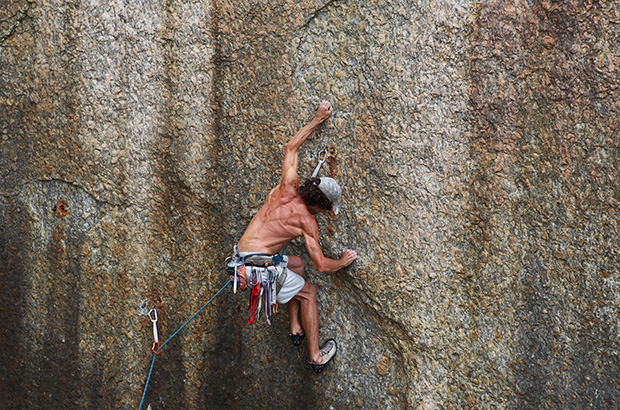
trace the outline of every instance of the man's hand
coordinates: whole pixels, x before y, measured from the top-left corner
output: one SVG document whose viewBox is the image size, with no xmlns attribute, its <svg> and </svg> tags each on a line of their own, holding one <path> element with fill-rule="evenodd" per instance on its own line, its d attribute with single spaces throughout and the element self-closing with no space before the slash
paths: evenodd
<svg viewBox="0 0 620 410">
<path fill-rule="evenodd" d="M 350 265 L 357 257 L 357 253 L 354 251 L 350 249 L 346 249 L 342 254 L 340 258 L 340 261 L 346 266 Z"/>
<path fill-rule="evenodd" d="M 324 122 L 324 121 L 330 117 L 333 111 L 333 108 L 330 102 L 326 101 L 322 101 L 320 105 L 315 116 L 315 119 L 320 123 Z"/>
</svg>

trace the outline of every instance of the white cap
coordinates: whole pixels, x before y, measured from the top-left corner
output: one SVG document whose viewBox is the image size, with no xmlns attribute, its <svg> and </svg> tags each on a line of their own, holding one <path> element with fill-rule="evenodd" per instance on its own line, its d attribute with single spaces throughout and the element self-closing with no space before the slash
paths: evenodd
<svg viewBox="0 0 620 410">
<path fill-rule="evenodd" d="M 321 177 L 318 187 L 326 196 L 330 200 L 332 204 L 332 209 L 334 214 L 338 214 L 339 208 L 338 201 L 340 200 L 342 192 L 341 188 L 337 182 L 333 179 L 328 177 Z"/>
</svg>

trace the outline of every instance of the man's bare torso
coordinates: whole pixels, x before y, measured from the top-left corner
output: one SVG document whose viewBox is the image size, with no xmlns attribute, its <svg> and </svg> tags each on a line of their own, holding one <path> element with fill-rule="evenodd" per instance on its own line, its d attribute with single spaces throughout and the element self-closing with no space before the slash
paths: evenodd
<svg viewBox="0 0 620 410">
<path fill-rule="evenodd" d="M 240 252 L 252 252 L 274 254 L 278 253 L 290 240 L 303 235 L 303 225 L 309 223 L 317 223 L 302 199 L 295 190 L 289 189 L 285 190 L 279 185 L 268 194 L 265 203 L 253 218 L 237 246 Z"/>
</svg>

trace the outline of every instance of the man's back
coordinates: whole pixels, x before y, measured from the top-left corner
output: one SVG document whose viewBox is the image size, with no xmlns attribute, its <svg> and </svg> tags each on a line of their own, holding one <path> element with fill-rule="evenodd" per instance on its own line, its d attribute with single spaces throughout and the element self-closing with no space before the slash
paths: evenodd
<svg viewBox="0 0 620 410">
<path fill-rule="evenodd" d="M 308 210 L 303 200 L 292 187 L 284 188 L 280 184 L 268 194 L 265 203 L 253 218 L 237 246 L 240 252 L 256 252 L 272 254 L 277 254 L 290 240 L 303 235 L 302 227 L 304 223 L 315 223 L 314 218 Z"/>
</svg>

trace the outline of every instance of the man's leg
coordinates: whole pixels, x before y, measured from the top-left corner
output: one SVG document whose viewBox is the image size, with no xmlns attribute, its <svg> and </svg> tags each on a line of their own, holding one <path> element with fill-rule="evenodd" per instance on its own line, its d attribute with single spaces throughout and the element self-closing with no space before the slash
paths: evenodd
<svg viewBox="0 0 620 410">
<path fill-rule="evenodd" d="M 302 326 L 300 312 L 300 303 L 298 299 L 292 298 L 287 304 L 289 315 L 290 333 L 294 335 L 300 335 L 304 333 L 304 329 Z M 288 265 L 288 269 L 299 275 L 303 278 L 304 276 L 304 263 L 299 257 L 293 256 L 289 256 Z"/>
<path fill-rule="evenodd" d="M 289 303 L 289 315 L 290 313 L 290 303 L 294 300 L 298 301 L 301 314 L 301 323 L 306 334 L 310 360 L 316 363 L 321 363 L 322 359 L 319 348 L 318 341 L 319 322 L 317 305 L 316 300 L 316 288 L 312 285 L 306 282 L 301 290 L 294 297 Z"/>
</svg>

